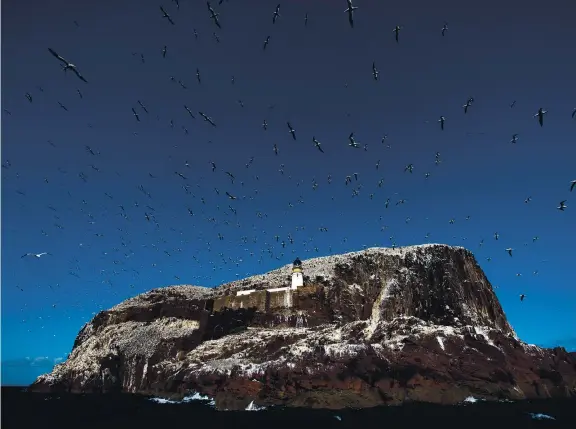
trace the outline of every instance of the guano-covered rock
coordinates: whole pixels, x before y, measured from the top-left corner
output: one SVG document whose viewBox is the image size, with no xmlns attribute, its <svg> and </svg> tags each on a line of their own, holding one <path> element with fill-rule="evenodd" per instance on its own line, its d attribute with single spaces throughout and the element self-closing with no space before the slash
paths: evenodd
<svg viewBox="0 0 576 429">
<path fill-rule="evenodd" d="M 405 400 L 455 403 L 471 396 L 489 399 L 514 399 L 576 396 L 576 357 L 562 348 L 544 349 L 521 342 L 511 328 L 492 288 L 472 254 L 464 248 L 433 244 L 392 249 L 379 248 L 303 261 L 304 286 L 293 290 L 272 290 L 290 285 L 291 264 L 263 275 L 229 283 L 213 289 L 186 285 L 154 289 L 98 314 L 79 332 L 68 359 L 37 379 L 30 389 L 34 391 L 105 392 L 127 392 L 174 397 L 193 391 L 213 398 L 219 409 L 244 409 L 248 404 L 340 408 L 398 404 Z"/>
</svg>

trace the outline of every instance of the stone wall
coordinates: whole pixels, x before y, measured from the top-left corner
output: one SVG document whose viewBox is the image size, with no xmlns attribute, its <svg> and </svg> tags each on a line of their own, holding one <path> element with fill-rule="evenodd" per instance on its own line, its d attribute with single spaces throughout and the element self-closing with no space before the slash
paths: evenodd
<svg viewBox="0 0 576 429">
<path fill-rule="evenodd" d="M 255 308 L 259 311 L 263 312 L 267 312 L 267 291 L 263 290 L 264 291 L 256 291 L 248 295 L 230 296 L 231 295 L 218 297 L 214 300 L 213 311 L 215 312 L 220 311 L 224 308 L 237 309 L 243 309 Z"/>
<path fill-rule="evenodd" d="M 273 310 L 281 308 L 292 308 L 293 304 L 293 295 L 294 291 L 290 289 L 284 290 L 271 290 L 266 291 L 268 295 L 268 304 L 266 310 L 267 311 Z"/>
</svg>

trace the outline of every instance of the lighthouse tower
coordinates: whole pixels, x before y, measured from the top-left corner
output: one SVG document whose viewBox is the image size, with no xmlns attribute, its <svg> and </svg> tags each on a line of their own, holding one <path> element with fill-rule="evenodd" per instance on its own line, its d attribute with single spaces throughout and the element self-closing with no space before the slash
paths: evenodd
<svg viewBox="0 0 576 429">
<path fill-rule="evenodd" d="M 297 287 L 299 287 L 303 286 L 303 280 L 302 263 L 299 258 L 296 258 L 293 263 L 292 274 L 292 278 L 291 289 L 297 289 Z"/>
</svg>

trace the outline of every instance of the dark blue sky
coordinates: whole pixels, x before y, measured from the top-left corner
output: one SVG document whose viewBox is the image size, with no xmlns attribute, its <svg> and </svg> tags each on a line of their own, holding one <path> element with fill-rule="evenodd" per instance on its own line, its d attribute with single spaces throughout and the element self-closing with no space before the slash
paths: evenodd
<svg viewBox="0 0 576 429">
<path fill-rule="evenodd" d="M 576 106 L 575 3 L 571 0 L 523 0 L 467 2 L 453 0 L 388 2 L 356 0 L 355 28 L 348 25 L 345 0 L 282 1 L 279 21 L 271 23 L 277 1 L 213 1 L 223 29 L 216 29 L 203 0 L 158 1 L 91 2 L 6 0 L 2 4 L 2 337 L 3 383 L 27 384 L 53 360 L 66 356 L 80 327 L 96 313 L 136 294 L 160 286 L 185 283 L 209 286 L 277 268 L 299 256 L 303 259 L 369 247 L 438 242 L 465 246 L 474 252 L 493 285 L 514 328 L 526 342 L 576 348 L 576 293 L 574 275 L 576 192 L 569 193 L 570 181 L 576 179 L 576 122 L 570 115 Z M 64 73 L 49 47 L 78 66 L 89 83 L 83 83 L 71 72 Z M 534 116 L 540 106 L 547 111 L 542 128 Z M 28 252 L 51 252 L 40 259 L 20 256 Z M 199 110 L 213 118 L 216 128 L 201 119 Z M 347 146 L 351 131 L 362 148 Z M 323 144 L 324 155 L 313 146 L 313 135 Z M 291 140 L 286 121 L 296 129 L 297 141 Z M 177 25 L 162 18 L 161 3 Z M 475 100 L 465 115 L 462 106 L 470 96 Z M 345 186 L 345 177 L 358 172 L 358 179 Z M 373 61 L 380 72 L 378 82 L 372 78 Z M 403 25 L 397 44 L 392 29 Z M 563 212 L 555 208 L 566 198 L 568 208 Z M 437 121 L 442 114 L 446 119 L 444 132 Z M 413 164 L 413 173 L 403 172 L 406 164 Z M 444 37 L 440 32 L 445 21 L 449 26 Z M 271 38 L 266 50 L 261 49 L 267 36 Z M 225 191 L 239 198 L 229 201 Z"/>
</svg>

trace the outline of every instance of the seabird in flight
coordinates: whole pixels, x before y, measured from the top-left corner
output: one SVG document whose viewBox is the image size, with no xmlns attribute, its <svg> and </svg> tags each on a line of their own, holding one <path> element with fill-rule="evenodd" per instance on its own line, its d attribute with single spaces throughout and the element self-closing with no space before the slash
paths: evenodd
<svg viewBox="0 0 576 429">
<path fill-rule="evenodd" d="M 560 204 L 557 208 L 558 210 L 563 211 L 564 211 L 565 208 L 567 208 L 567 205 L 566 207 L 565 202 L 568 200 L 564 200 L 560 202 Z"/>
<path fill-rule="evenodd" d="M 290 123 L 288 122 L 287 121 L 287 125 L 289 129 L 290 134 L 291 133 L 293 140 L 296 140 L 295 131 L 292 127 Z"/>
<path fill-rule="evenodd" d="M 184 106 L 184 107 L 189 114 L 194 120 L 195 118 L 195 117 L 189 108 L 185 105 Z"/>
<path fill-rule="evenodd" d="M 395 39 L 398 44 L 399 42 L 399 33 L 402 28 L 402 27 L 397 25 L 393 30 L 394 33 L 395 31 Z"/>
<path fill-rule="evenodd" d="M 440 122 L 441 130 L 444 130 L 444 126 L 445 120 L 446 118 L 444 116 L 440 116 L 440 119 L 437 121 Z"/>
<path fill-rule="evenodd" d="M 273 23 L 274 25 L 278 17 L 280 17 L 279 11 L 280 9 L 280 5 L 279 3 L 276 7 L 275 11 L 273 15 Z"/>
<path fill-rule="evenodd" d="M 175 24 L 168 13 L 166 12 L 162 6 L 160 6 L 160 10 L 162 11 L 163 15 L 163 17 L 168 19 L 168 20 L 172 25 L 176 25 Z"/>
<path fill-rule="evenodd" d="M 448 30 L 448 24 L 446 23 L 444 23 L 442 30 L 442 36 L 445 36 L 445 32 Z"/>
<path fill-rule="evenodd" d="M 142 109 L 143 109 L 145 113 L 149 113 L 147 109 L 140 100 L 137 100 L 137 102 Z"/>
<path fill-rule="evenodd" d="M 216 125 L 213 121 L 211 117 L 208 116 L 202 112 L 199 111 L 199 113 L 207 123 L 208 121 L 212 126 L 216 127 Z"/>
<path fill-rule="evenodd" d="M 64 64 L 63 71 L 71 70 L 83 81 L 87 83 L 89 82 L 80 74 L 75 65 L 69 62 L 58 54 L 53 50 L 50 48 L 48 48 L 49 52 L 60 61 Z"/>
<path fill-rule="evenodd" d="M 375 65 L 375 62 L 373 62 L 372 67 L 372 72 L 374 79 L 374 80 L 378 80 L 378 74 L 379 74 L 377 69 Z"/>
<path fill-rule="evenodd" d="M 347 2 L 348 8 L 343 12 L 348 13 L 348 17 L 349 23 L 352 29 L 354 26 L 353 15 L 355 10 L 359 8 L 354 6 L 353 7 L 352 0 L 347 0 Z"/>
<path fill-rule="evenodd" d="M 542 109 L 544 108 L 539 108 L 537 113 L 533 116 L 536 117 L 538 117 L 538 121 L 541 127 L 543 126 L 543 122 L 544 114 L 545 114 L 548 112 Z"/>
<path fill-rule="evenodd" d="M 44 255 L 48 255 L 48 252 L 43 252 L 38 254 L 32 253 L 27 253 L 21 256 L 21 258 L 23 258 L 27 256 L 33 256 L 37 258 L 39 258 Z"/>
<path fill-rule="evenodd" d="M 314 136 L 312 139 L 313 142 L 320 152 L 324 153 L 323 149 L 321 148 L 321 144 Z"/>
<path fill-rule="evenodd" d="M 207 6 L 210 13 L 210 17 L 214 22 L 217 27 L 221 29 L 221 26 L 218 19 L 219 14 L 214 11 L 209 1 L 207 1 Z"/>
<path fill-rule="evenodd" d="M 358 148 L 360 147 L 358 143 L 357 143 L 354 138 L 354 134 L 355 133 L 351 132 L 348 138 L 350 142 L 349 145 L 351 147 Z"/>
</svg>

